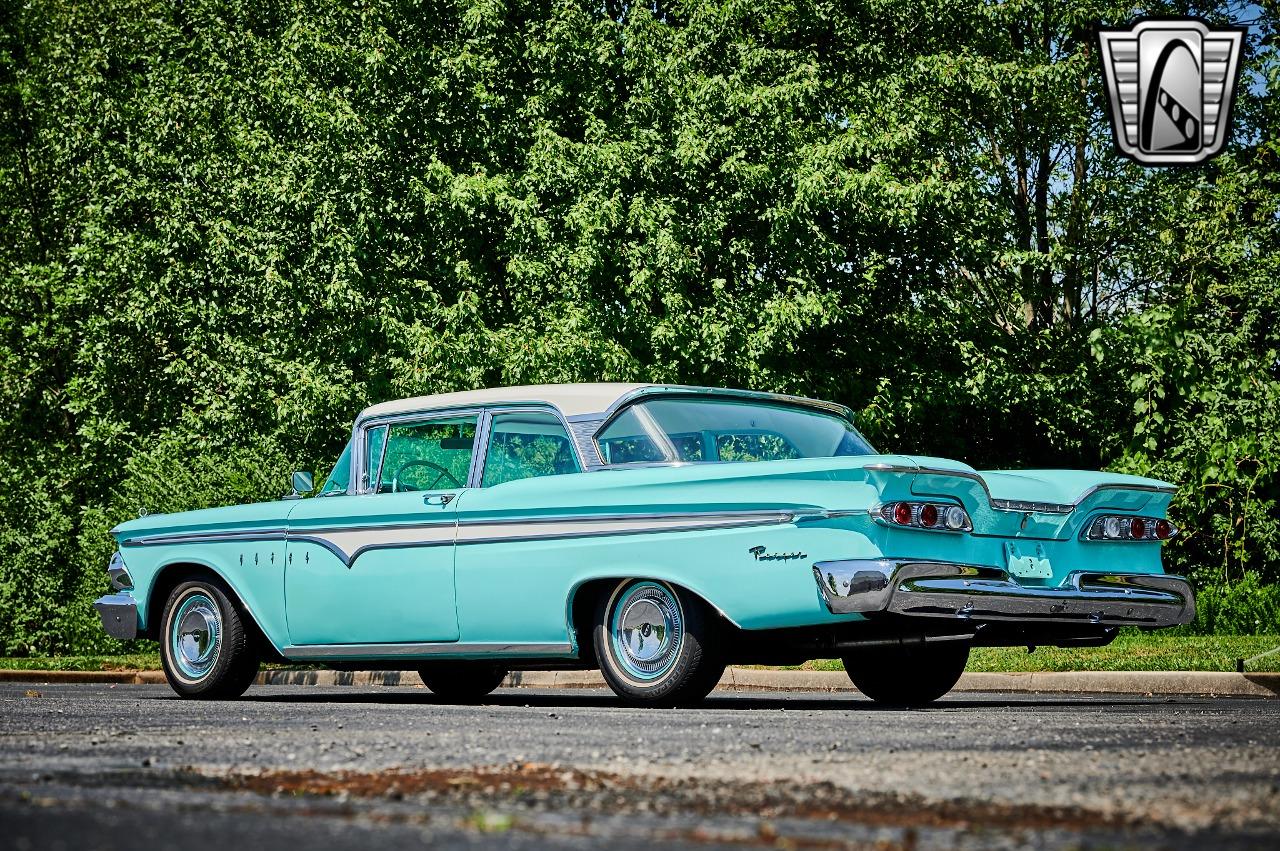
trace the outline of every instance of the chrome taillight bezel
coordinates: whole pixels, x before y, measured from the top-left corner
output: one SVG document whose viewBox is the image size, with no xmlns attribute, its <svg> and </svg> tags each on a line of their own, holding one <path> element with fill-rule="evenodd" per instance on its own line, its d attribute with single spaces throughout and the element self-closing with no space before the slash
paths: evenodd
<svg viewBox="0 0 1280 851">
<path fill-rule="evenodd" d="M 871 515 L 876 522 L 894 528 L 906 528 L 927 531 L 954 533 L 967 533 L 973 530 L 972 522 L 966 510 L 960 504 L 935 500 L 909 501 L 904 499 L 878 505 L 871 510 Z M 934 525 L 926 525 L 921 521 L 927 505 L 937 512 L 938 520 Z M 897 518 L 900 506 L 905 507 L 909 515 L 907 522 L 900 522 Z M 958 517 L 960 525 L 951 525 L 951 521 Z"/>
<path fill-rule="evenodd" d="M 1091 518 L 1082 531 L 1080 536 L 1081 540 L 1096 542 L 1161 542 L 1174 539 L 1181 531 L 1177 526 L 1166 518 L 1141 515 L 1103 514 Z M 1159 524 L 1167 524 L 1168 533 L 1164 535 L 1159 534 Z M 1135 534 L 1140 524 L 1141 535 Z"/>
</svg>

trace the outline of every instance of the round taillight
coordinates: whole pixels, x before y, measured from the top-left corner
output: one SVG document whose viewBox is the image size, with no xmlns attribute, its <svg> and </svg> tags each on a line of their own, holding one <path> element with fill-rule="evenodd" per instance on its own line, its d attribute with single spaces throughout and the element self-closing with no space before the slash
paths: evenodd
<svg viewBox="0 0 1280 851">
<path fill-rule="evenodd" d="M 925 527 L 932 527 L 938 524 L 939 514 L 937 507 L 931 504 L 926 504 L 921 507 L 919 518 L 921 525 Z"/>
<path fill-rule="evenodd" d="M 1133 518 L 1130 523 L 1130 534 L 1133 539 L 1143 539 L 1146 534 L 1146 522 L 1141 518 Z"/>
<path fill-rule="evenodd" d="M 1155 523 L 1154 529 L 1156 538 L 1160 540 L 1167 540 L 1172 537 L 1173 531 L 1173 526 L 1167 519 L 1158 519 Z"/>
<path fill-rule="evenodd" d="M 1104 519 L 1103 528 L 1103 533 L 1106 538 L 1113 539 L 1120 537 L 1120 522 L 1118 517 L 1108 517 Z"/>
<path fill-rule="evenodd" d="M 909 504 L 900 502 L 894 505 L 893 516 L 894 522 L 900 525 L 910 525 L 912 517 L 912 512 Z"/>
<path fill-rule="evenodd" d="M 949 529 L 956 530 L 960 530 L 964 528 L 967 518 L 963 509 L 958 506 L 951 506 L 946 513 L 946 524 Z"/>
</svg>

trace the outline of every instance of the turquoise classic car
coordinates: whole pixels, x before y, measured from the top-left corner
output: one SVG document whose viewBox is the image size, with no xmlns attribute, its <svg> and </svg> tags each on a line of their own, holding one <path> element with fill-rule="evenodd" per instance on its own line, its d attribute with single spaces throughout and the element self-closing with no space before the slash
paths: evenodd
<svg viewBox="0 0 1280 851">
<path fill-rule="evenodd" d="M 1187 623 L 1195 614 L 1188 582 L 1161 570 L 1161 544 L 1178 532 L 1165 516 L 1173 487 L 1161 481 L 1109 473 L 1056 470 L 980 472 L 953 460 L 879 453 L 858 433 L 849 409 L 829 402 L 747 391 L 635 383 L 514 387 L 430 396 L 374 405 L 360 414 L 334 471 L 317 491 L 307 473 L 294 474 L 294 493 L 280 501 L 140 517 L 112 530 L 119 547 L 108 568 L 114 592 L 96 602 L 108 634 L 158 639 L 168 682 L 183 697 L 224 698 L 243 694 L 263 661 L 317 663 L 345 669 L 417 668 L 429 689 L 448 700 L 479 700 L 515 669 L 596 668 L 626 702 L 667 705 L 697 702 L 714 687 L 728 663 L 797 664 L 813 658 L 842 658 L 853 683 L 873 700 L 910 706 L 934 701 L 955 686 L 973 646 L 1095 646 L 1109 643 L 1121 626 L 1158 627 Z"/>
</svg>

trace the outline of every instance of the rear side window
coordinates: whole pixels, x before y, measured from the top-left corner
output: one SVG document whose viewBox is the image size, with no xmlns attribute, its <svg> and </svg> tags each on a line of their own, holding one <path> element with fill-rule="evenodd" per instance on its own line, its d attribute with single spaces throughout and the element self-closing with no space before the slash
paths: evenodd
<svg viewBox="0 0 1280 851">
<path fill-rule="evenodd" d="M 707 460 L 703 436 L 698 432 L 663 433 L 650 421 L 646 421 L 647 411 L 638 404 L 623 411 L 613 422 L 598 442 L 605 463 L 614 464 L 660 462 L 668 460 L 695 461 Z"/>
<path fill-rule="evenodd" d="M 562 422 L 555 415 L 545 412 L 531 411 L 494 414 L 492 419 L 481 485 L 486 487 L 522 479 L 579 472 L 581 469 L 570 438 Z"/>
</svg>

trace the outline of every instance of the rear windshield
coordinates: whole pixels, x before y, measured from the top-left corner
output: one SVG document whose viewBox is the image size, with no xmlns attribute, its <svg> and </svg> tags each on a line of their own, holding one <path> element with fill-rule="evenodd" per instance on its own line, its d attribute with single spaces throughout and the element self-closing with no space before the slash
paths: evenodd
<svg viewBox="0 0 1280 851">
<path fill-rule="evenodd" d="M 649 399 L 630 406 L 614 417 L 596 438 L 601 457 L 605 464 L 687 462 L 759 461 L 875 454 L 873 449 L 848 420 L 836 414 L 795 405 L 745 400 L 694 398 Z"/>
</svg>

